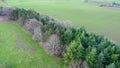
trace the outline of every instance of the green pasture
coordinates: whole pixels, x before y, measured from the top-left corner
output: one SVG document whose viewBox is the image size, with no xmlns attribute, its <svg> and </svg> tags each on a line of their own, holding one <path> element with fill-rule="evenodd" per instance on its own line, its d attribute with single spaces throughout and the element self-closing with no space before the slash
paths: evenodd
<svg viewBox="0 0 120 68">
<path fill-rule="evenodd" d="M 63 0 L 19 0 L 21 1 L 13 0 L 15 1 L 11 0 L 8 0 L 8 5 L 3 5 L 6 6 L 12 6 L 28 9 L 33 9 L 41 13 L 46 14 L 60 20 L 64 20 L 71 21 L 73 26 L 78 27 L 83 26 L 90 32 L 96 33 L 102 35 L 103 35 L 118 43 L 120 43 L 120 29 L 119 31 L 120 27 L 120 8 L 101 7 L 100 8 L 98 4 L 90 3 L 84 3 L 83 1 L 75 0 L 69 0 L 71 1 Z M 120 0 L 117 0 L 117 2 L 120 2 Z M 116 0 L 112 0 L 114 1 Z"/>
<path fill-rule="evenodd" d="M 30 35 L 23 30 L 25 29 L 21 29 L 23 28 L 18 25 L 20 24 L 14 23 L 10 23 L 0 22 L 0 68 L 64 68 L 62 62 L 63 61 L 57 58 L 46 54 L 39 44 L 38 44 L 34 41 L 32 39 Z"/>
<path fill-rule="evenodd" d="M 98 4 L 90 3 L 84 3 L 83 1 L 75 0 L 69 0 L 71 1 L 65 0 L 7 0 L 7 4 L 1 3 L 0 2 L 0 6 L 7 6 L 11 7 L 11 6 L 28 9 L 33 9 L 41 13 L 46 14 L 60 20 L 67 20 L 71 21 L 73 26 L 75 27 L 79 27 L 83 26 L 88 30 L 86 31 L 91 32 L 106 36 L 108 38 L 116 42 L 116 43 L 120 43 L 120 8 L 101 7 L 100 8 Z M 19 24 L 15 23 L 10 23 L 0 22 L 0 68 L 64 68 L 63 63 L 62 65 L 62 60 L 52 56 L 46 54 L 39 44 L 32 40 L 31 36 L 20 27 Z M 112 0 L 115 1 L 120 2 L 120 0 Z"/>
</svg>

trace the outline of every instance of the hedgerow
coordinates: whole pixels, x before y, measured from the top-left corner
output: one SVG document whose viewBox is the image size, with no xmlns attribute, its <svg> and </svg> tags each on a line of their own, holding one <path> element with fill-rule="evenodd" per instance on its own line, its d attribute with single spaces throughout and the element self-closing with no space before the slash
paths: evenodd
<svg viewBox="0 0 120 68">
<path fill-rule="evenodd" d="M 13 11 L 13 16 L 17 19 L 19 19 L 19 17 L 22 17 L 23 20 L 27 19 L 34 18 L 39 21 L 41 21 L 43 25 L 40 29 L 42 30 L 44 37 L 45 37 L 49 36 L 53 34 L 57 34 L 60 38 L 61 44 L 63 44 L 66 48 L 65 52 L 64 53 L 64 58 L 63 56 L 64 62 L 65 64 L 69 64 L 70 62 L 74 62 L 76 63 L 80 61 L 82 61 L 80 62 L 86 61 L 90 68 L 120 68 L 120 47 L 115 43 L 114 43 L 103 36 L 98 35 L 93 33 L 88 33 L 85 29 L 84 27 L 78 28 L 71 27 L 69 28 L 64 28 L 58 25 L 56 25 L 56 23 L 54 21 L 51 23 L 48 18 L 41 18 L 39 13 L 36 12 L 32 10 L 18 9 L 17 7 L 17 9 Z"/>
</svg>

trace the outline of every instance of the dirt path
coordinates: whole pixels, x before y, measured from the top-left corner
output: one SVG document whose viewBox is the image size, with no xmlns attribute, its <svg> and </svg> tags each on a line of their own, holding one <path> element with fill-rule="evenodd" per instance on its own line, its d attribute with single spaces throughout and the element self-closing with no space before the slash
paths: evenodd
<svg viewBox="0 0 120 68">
<path fill-rule="evenodd" d="M 13 20 L 9 18 L 11 17 L 6 16 L 0 16 L 0 22 L 8 22 L 11 23 L 16 21 Z"/>
</svg>

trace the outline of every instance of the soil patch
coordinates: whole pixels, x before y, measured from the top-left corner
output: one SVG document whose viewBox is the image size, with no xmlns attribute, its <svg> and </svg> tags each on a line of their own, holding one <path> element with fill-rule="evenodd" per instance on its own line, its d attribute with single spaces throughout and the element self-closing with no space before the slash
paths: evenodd
<svg viewBox="0 0 120 68">
<path fill-rule="evenodd" d="M 15 22 L 15 20 L 7 16 L 0 16 L 0 22 L 6 22 L 10 23 Z"/>
</svg>

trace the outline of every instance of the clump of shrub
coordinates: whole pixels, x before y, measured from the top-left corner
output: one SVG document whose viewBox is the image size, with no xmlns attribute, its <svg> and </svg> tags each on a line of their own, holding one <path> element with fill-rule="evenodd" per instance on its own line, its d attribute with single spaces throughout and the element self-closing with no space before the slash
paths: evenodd
<svg viewBox="0 0 120 68">
<path fill-rule="evenodd" d="M 62 28 L 61 25 L 56 24 L 57 21 L 53 21 L 55 20 L 51 18 L 50 17 L 45 15 L 41 15 L 35 11 L 30 9 L 29 10 L 16 8 L 15 11 L 14 9 L 12 13 L 13 15 L 16 20 L 20 18 L 21 19 L 22 18 L 23 23 L 22 21 L 23 26 L 25 24 L 25 20 L 27 19 L 31 19 L 35 18 L 37 20 L 42 22 L 43 26 L 42 25 L 41 29 L 45 36 L 50 36 L 52 34 L 56 34 L 61 35 L 63 32 L 64 34 L 64 32 L 66 28 Z M 50 19 L 50 20 L 49 21 L 49 19 Z M 51 21 L 52 21 L 52 22 L 51 23 Z"/>
<path fill-rule="evenodd" d="M 35 11 L 31 9 L 28 9 L 30 10 L 15 8 L 17 9 L 13 10 L 12 15 L 13 13 L 13 16 L 16 20 L 20 18 L 22 18 L 22 20 L 24 23 L 26 19 L 31 19 L 35 18 L 36 20 L 40 21 L 40 18 L 39 13 L 38 13 Z"/>
</svg>

